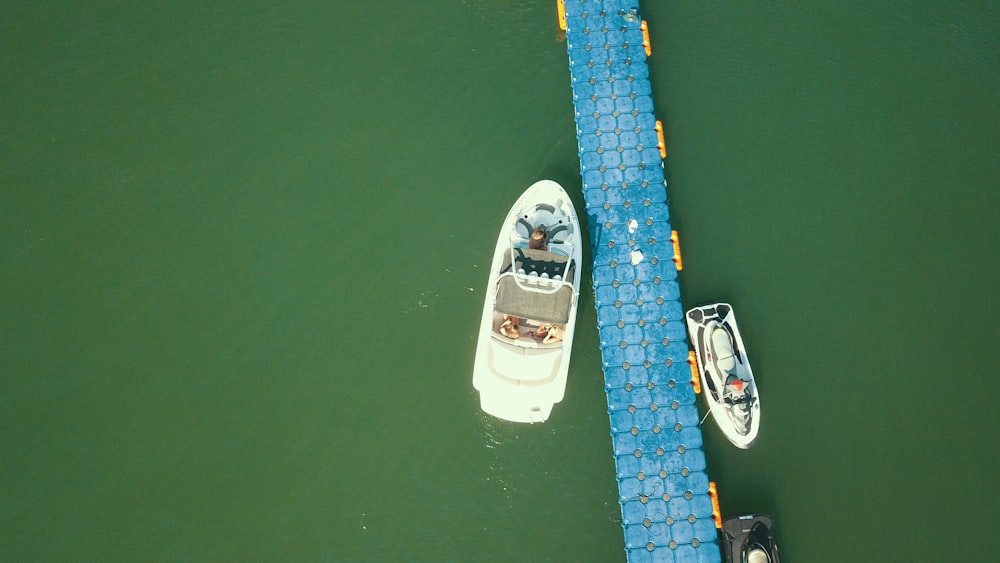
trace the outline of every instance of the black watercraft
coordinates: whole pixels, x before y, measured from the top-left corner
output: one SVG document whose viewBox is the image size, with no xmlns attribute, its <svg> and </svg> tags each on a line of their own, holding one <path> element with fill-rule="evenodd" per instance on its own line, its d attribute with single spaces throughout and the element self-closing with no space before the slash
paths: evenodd
<svg viewBox="0 0 1000 563">
<path fill-rule="evenodd" d="M 777 544 L 774 529 L 774 521 L 770 516 L 759 514 L 744 514 L 726 517 L 720 532 L 720 547 L 722 548 L 726 563 L 780 563 Z"/>
</svg>

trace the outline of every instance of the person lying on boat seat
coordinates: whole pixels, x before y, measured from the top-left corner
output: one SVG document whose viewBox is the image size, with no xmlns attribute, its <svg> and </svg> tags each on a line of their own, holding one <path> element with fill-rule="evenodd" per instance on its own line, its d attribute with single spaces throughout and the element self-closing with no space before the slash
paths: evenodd
<svg viewBox="0 0 1000 563">
<path fill-rule="evenodd" d="M 551 323 L 541 323 L 536 331 L 536 335 L 540 337 L 544 337 L 543 343 L 547 343 L 561 341 L 565 334 L 565 328 L 563 325 Z"/>
<path fill-rule="evenodd" d="M 548 236 L 544 225 L 539 225 L 530 235 L 528 248 L 538 250 L 547 250 L 548 246 L 547 244 Z"/>
<path fill-rule="evenodd" d="M 514 317 L 510 315 L 504 314 L 502 321 L 499 327 L 499 331 L 508 338 L 513 339 L 517 339 L 520 335 L 520 320 L 518 317 Z"/>
</svg>

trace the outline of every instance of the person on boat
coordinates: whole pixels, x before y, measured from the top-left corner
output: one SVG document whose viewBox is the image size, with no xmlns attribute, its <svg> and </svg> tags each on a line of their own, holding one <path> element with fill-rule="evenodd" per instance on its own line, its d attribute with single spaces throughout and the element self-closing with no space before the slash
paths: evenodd
<svg viewBox="0 0 1000 563">
<path fill-rule="evenodd" d="M 500 333 L 511 339 L 517 339 L 520 335 L 520 319 L 507 314 L 504 314 L 502 321 L 499 328 Z"/>
<path fill-rule="evenodd" d="M 565 327 L 562 325 L 551 323 L 541 323 L 536 331 L 536 335 L 540 337 L 544 337 L 543 343 L 547 343 L 559 341 L 564 337 L 565 331 Z"/>
<path fill-rule="evenodd" d="M 547 250 L 547 233 L 544 226 L 538 226 L 531 234 L 529 241 L 529 249 Z"/>
</svg>

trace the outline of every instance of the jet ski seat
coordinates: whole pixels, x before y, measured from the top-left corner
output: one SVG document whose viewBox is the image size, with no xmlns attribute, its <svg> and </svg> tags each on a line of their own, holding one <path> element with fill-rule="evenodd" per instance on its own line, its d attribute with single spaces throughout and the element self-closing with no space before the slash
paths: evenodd
<svg viewBox="0 0 1000 563">
<path fill-rule="evenodd" d="M 732 371 L 735 367 L 736 363 L 731 338 L 729 332 L 717 325 L 713 330 L 711 337 L 714 350 L 714 360 L 718 368 L 727 373 Z"/>
</svg>

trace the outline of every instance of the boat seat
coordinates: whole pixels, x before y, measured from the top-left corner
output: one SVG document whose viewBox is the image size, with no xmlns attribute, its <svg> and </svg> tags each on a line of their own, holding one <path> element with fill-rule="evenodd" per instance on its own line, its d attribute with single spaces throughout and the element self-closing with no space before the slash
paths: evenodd
<svg viewBox="0 0 1000 563">
<path fill-rule="evenodd" d="M 572 232 L 570 225 L 565 224 L 561 224 L 554 227 L 548 231 L 548 241 L 551 243 L 556 243 L 558 244 L 565 243 Z M 557 240 L 555 237 L 560 234 L 564 234 L 564 238 Z"/>
<path fill-rule="evenodd" d="M 529 238 L 534 229 L 528 221 L 524 217 L 519 217 L 515 225 L 515 231 L 517 235 L 525 239 Z"/>
<path fill-rule="evenodd" d="M 736 363 L 731 339 L 729 333 L 724 329 L 716 326 L 711 336 L 715 354 L 714 360 L 717 367 L 723 371 L 728 373 L 735 369 Z"/>
</svg>

